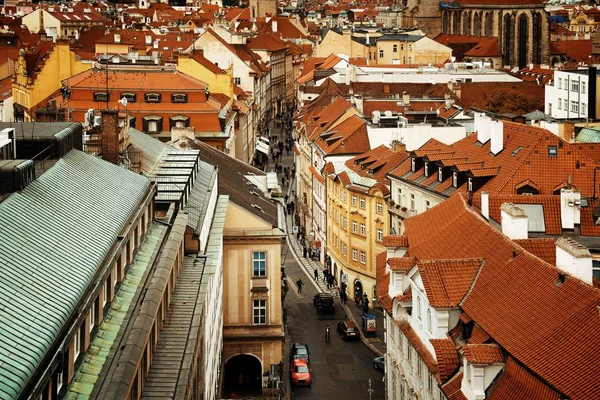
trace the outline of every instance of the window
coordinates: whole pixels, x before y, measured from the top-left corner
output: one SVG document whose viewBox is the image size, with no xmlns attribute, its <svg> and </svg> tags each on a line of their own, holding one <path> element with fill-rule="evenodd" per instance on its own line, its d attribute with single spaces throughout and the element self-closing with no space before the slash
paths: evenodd
<svg viewBox="0 0 600 400">
<path fill-rule="evenodd" d="M 384 50 L 380 50 L 379 53 L 379 57 L 382 58 L 384 57 Z"/>
<path fill-rule="evenodd" d="M 428 166 L 428 162 L 425 162 L 424 165 L 424 174 L 427 178 L 429 175 Z"/>
<path fill-rule="evenodd" d="M 173 116 L 169 117 L 169 121 L 170 129 L 174 127 L 180 128 L 189 127 L 190 123 L 190 118 L 186 116 L 182 115 L 175 115 L 177 116 Z"/>
<path fill-rule="evenodd" d="M 358 223 L 356 221 L 352 221 L 352 231 L 353 233 L 357 233 L 358 231 Z"/>
<path fill-rule="evenodd" d="M 61 370 L 57 372 L 56 381 L 56 392 L 58 393 L 63 385 L 64 381 L 63 375 L 63 371 Z"/>
<path fill-rule="evenodd" d="M 571 112 L 578 113 L 579 109 L 579 104 L 575 101 L 571 101 Z"/>
<path fill-rule="evenodd" d="M 96 301 L 93 302 L 90 308 L 90 323 L 89 327 L 90 331 L 92 331 L 95 325 L 95 313 Z"/>
<path fill-rule="evenodd" d="M 420 320 L 421 318 L 420 311 L 421 304 L 420 297 L 418 296 L 416 296 L 416 302 L 415 313 L 415 317 Z"/>
<path fill-rule="evenodd" d="M 557 157 L 557 146 L 548 146 L 548 156 L 551 157 Z"/>
<path fill-rule="evenodd" d="M 383 230 L 380 228 L 378 228 L 377 231 L 377 241 L 380 241 L 380 243 L 383 239 Z"/>
<path fill-rule="evenodd" d="M 357 203 L 357 197 L 356 195 L 352 195 L 352 206 L 356 207 Z"/>
<path fill-rule="evenodd" d="M 363 223 L 361 223 L 360 226 L 360 234 L 362 235 L 366 235 L 366 225 Z"/>
<path fill-rule="evenodd" d="M 360 207 L 361 209 L 365 209 L 365 198 L 361 197 L 360 200 Z"/>
<path fill-rule="evenodd" d="M 548 114 L 551 115 L 552 115 L 552 103 L 548 103 Z"/>
<path fill-rule="evenodd" d="M 256 277 L 265 277 L 266 275 L 266 252 L 262 251 L 264 252 L 253 252 L 253 276 Z"/>
<path fill-rule="evenodd" d="M 581 114 L 586 115 L 586 109 L 587 111 L 586 104 L 582 104 L 581 107 Z"/>
<path fill-rule="evenodd" d="M 103 102 L 107 101 L 109 98 L 108 93 L 104 92 L 95 92 L 93 95 L 93 99 L 94 101 Z"/>
<path fill-rule="evenodd" d="M 147 133 L 158 133 L 162 132 L 163 126 L 162 117 L 154 115 L 149 115 L 151 116 L 146 116 L 142 118 L 143 126 L 143 130 Z"/>
<path fill-rule="evenodd" d="M 176 93 L 171 95 L 171 102 L 174 103 L 187 103 L 188 101 L 188 95 L 184 93 Z"/>
<path fill-rule="evenodd" d="M 376 213 L 379 214 L 383 214 L 383 204 L 381 202 L 377 202 L 376 209 Z"/>
<path fill-rule="evenodd" d="M 404 44 L 401 44 L 400 47 L 401 50 L 404 50 Z"/>
<path fill-rule="evenodd" d="M 342 201 L 346 202 L 347 200 L 347 193 L 344 189 L 341 194 L 341 197 Z"/>
<path fill-rule="evenodd" d="M 241 84 L 241 78 L 239 77 L 234 77 L 234 84 L 239 85 Z"/>
<path fill-rule="evenodd" d="M 161 94 L 157 93 L 149 93 L 145 94 L 145 102 L 152 103 L 160 103 L 161 101 Z"/>
<path fill-rule="evenodd" d="M 472 177 L 469 177 L 468 180 L 468 191 L 473 191 L 472 186 L 473 188 L 472 181 Z"/>
<path fill-rule="evenodd" d="M 342 228 L 346 229 L 347 227 L 347 218 L 344 216 L 342 216 L 341 219 L 341 224 Z"/>
<path fill-rule="evenodd" d="M 453 172 L 453 187 L 457 187 L 458 182 L 457 177 L 457 172 Z"/>
<path fill-rule="evenodd" d="M 366 252 L 362 251 L 360 251 L 360 261 L 362 264 L 366 264 Z"/>
<path fill-rule="evenodd" d="M 571 91 L 579 91 L 579 82 L 577 81 L 571 81 Z"/>
<path fill-rule="evenodd" d="M 412 45 L 410 44 L 408 44 L 408 50 L 411 51 L 412 49 Z"/>
<path fill-rule="evenodd" d="M 586 93 L 586 82 L 584 81 L 585 82 L 581 82 L 581 93 L 584 94 Z"/>
<path fill-rule="evenodd" d="M 560 98 L 558 98 L 558 103 L 557 107 L 559 111 L 560 110 L 562 109 L 561 105 L 562 107 L 562 99 Z"/>
<path fill-rule="evenodd" d="M 106 281 L 103 285 L 103 307 L 107 304 L 108 298 L 108 286 Z"/>
<path fill-rule="evenodd" d="M 430 208 L 430 202 L 431 201 L 427 200 L 425 202 L 425 210 L 429 210 Z"/>
<path fill-rule="evenodd" d="M 342 242 L 341 245 L 342 254 L 345 255 L 347 255 L 347 248 L 346 244 Z"/>
<path fill-rule="evenodd" d="M 121 93 L 120 95 L 120 99 L 121 99 L 125 98 L 129 104 L 130 103 L 136 102 L 136 94 L 134 93 Z"/>
<path fill-rule="evenodd" d="M 79 331 L 79 328 L 73 338 L 74 347 L 74 351 L 73 356 L 74 354 L 73 360 L 74 365 L 79 355 L 80 355 L 81 347 Z"/>
<path fill-rule="evenodd" d="M 438 169 L 438 181 L 441 182 L 443 181 L 443 169 L 444 168 L 440 167 Z"/>
<path fill-rule="evenodd" d="M 411 210 L 412 210 L 416 209 L 415 204 L 415 196 L 414 194 L 410 194 L 410 206 Z"/>
<path fill-rule="evenodd" d="M 413 157 L 411 160 L 411 171 L 415 172 L 416 170 L 416 159 Z"/>
<path fill-rule="evenodd" d="M 430 334 L 432 333 L 432 320 L 431 311 L 428 307 L 427 312 L 427 329 Z"/>
<path fill-rule="evenodd" d="M 397 190 L 397 201 L 399 206 L 402 206 L 403 204 L 403 199 L 402 190 L 403 189 L 399 188 Z"/>
<path fill-rule="evenodd" d="M 396 53 L 398 52 L 398 46 L 399 45 L 395 44 L 393 46 L 393 52 Z"/>
<path fill-rule="evenodd" d="M 356 249 L 352 249 L 352 259 L 355 261 L 359 260 L 358 259 L 358 250 Z"/>
<path fill-rule="evenodd" d="M 253 324 L 256 325 L 265 325 L 266 323 L 266 300 L 253 300 Z"/>
</svg>

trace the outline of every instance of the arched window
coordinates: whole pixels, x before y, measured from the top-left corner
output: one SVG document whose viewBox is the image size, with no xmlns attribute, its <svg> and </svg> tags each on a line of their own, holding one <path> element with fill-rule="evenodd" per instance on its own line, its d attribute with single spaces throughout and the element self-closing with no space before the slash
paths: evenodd
<svg viewBox="0 0 600 400">
<path fill-rule="evenodd" d="M 443 14 L 443 33 L 450 33 L 450 17 L 449 12 L 446 12 L 446 10 Z"/>
<path fill-rule="evenodd" d="M 454 12 L 453 15 L 452 33 L 455 34 L 460 34 L 460 13 L 458 12 Z"/>
<path fill-rule="evenodd" d="M 465 12 L 463 15 L 463 23 L 462 21 L 463 29 L 463 34 L 466 35 L 470 35 L 471 21 L 471 13 L 469 12 Z"/>
<path fill-rule="evenodd" d="M 473 35 L 478 36 L 482 35 L 481 34 L 481 25 L 480 14 L 477 12 L 475 12 L 473 22 Z"/>
<path fill-rule="evenodd" d="M 518 64 L 519 68 L 524 68 L 528 63 L 528 43 L 530 39 L 529 34 L 529 19 L 527 15 L 523 13 L 520 16 L 518 20 Z"/>
</svg>

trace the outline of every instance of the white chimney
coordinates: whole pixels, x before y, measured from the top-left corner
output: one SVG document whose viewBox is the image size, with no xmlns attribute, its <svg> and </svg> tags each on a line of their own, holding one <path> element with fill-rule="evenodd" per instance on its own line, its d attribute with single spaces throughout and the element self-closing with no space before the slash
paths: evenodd
<svg viewBox="0 0 600 400">
<path fill-rule="evenodd" d="M 491 143 L 491 152 L 496 155 L 503 150 L 503 121 L 491 121 L 490 125 Z"/>
<path fill-rule="evenodd" d="M 488 116 L 483 113 L 479 113 L 475 112 L 474 115 L 474 129 L 477 133 L 477 140 L 482 144 L 487 142 L 490 138 L 490 126 L 491 120 Z"/>
<path fill-rule="evenodd" d="M 159 45 L 159 39 L 156 39 L 153 44 L 153 48 L 156 49 L 158 49 Z"/>
<path fill-rule="evenodd" d="M 369 33 L 366 33 L 366 45 L 370 45 L 370 37 Z"/>
<path fill-rule="evenodd" d="M 114 35 L 114 42 L 116 43 L 120 43 L 121 39 L 121 38 L 120 34 L 116 33 Z"/>
<path fill-rule="evenodd" d="M 528 239 L 528 218 L 524 211 L 513 203 L 503 203 L 501 207 L 501 223 L 502 233 L 511 239 Z"/>
<path fill-rule="evenodd" d="M 561 237 L 556 242 L 556 265 L 564 271 L 582 280 L 591 285 L 593 277 L 592 260 L 592 256 L 588 249 L 571 238 Z"/>
<path fill-rule="evenodd" d="M 561 188 L 561 224 L 563 229 L 574 229 L 575 225 L 580 223 L 580 202 L 581 194 L 573 189 Z"/>
<path fill-rule="evenodd" d="M 277 32 L 278 26 L 278 24 L 276 20 L 272 20 L 272 30 L 273 32 Z"/>
<path fill-rule="evenodd" d="M 145 35 L 145 44 L 148 45 L 152 45 L 152 36 L 150 35 Z"/>
<path fill-rule="evenodd" d="M 489 220 L 489 193 L 485 191 L 481 191 L 481 212 L 484 217 L 488 220 Z"/>
</svg>

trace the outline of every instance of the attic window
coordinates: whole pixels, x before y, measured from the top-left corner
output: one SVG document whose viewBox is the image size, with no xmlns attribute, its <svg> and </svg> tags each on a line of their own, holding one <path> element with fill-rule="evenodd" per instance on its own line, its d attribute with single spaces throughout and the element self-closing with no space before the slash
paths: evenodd
<svg viewBox="0 0 600 400">
<path fill-rule="evenodd" d="M 524 147 L 520 146 L 518 148 L 514 150 L 511 154 L 511 157 L 513 157 L 519 153 L 523 148 Z"/>
<path fill-rule="evenodd" d="M 473 191 L 473 181 L 472 177 L 469 177 L 468 180 L 468 191 L 471 192 Z"/>
<path fill-rule="evenodd" d="M 145 102 L 150 103 L 160 103 L 161 101 L 161 94 L 157 93 L 146 93 L 145 96 Z"/>
<path fill-rule="evenodd" d="M 455 189 L 458 185 L 457 172 L 453 172 L 453 181 L 452 183 L 454 188 L 455 186 Z"/>
<path fill-rule="evenodd" d="M 557 146 L 548 146 L 548 156 L 551 157 L 557 157 Z"/>
<path fill-rule="evenodd" d="M 100 102 L 101 101 L 107 101 L 109 97 L 107 92 L 95 92 L 93 95 L 93 100 L 96 101 Z"/>
<path fill-rule="evenodd" d="M 176 93 L 171 95 L 171 102 L 174 103 L 187 103 L 188 101 L 188 95 L 184 93 Z"/>
<path fill-rule="evenodd" d="M 413 157 L 411 160 L 411 171 L 414 172 L 415 172 L 416 168 L 416 159 Z"/>
<path fill-rule="evenodd" d="M 428 162 L 425 162 L 424 165 L 424 173 L 425 177 L 428 177 L 429 175 L 428 166 Z"/>
<path fill-rule="evenodd" d="M 440 167 L 438 169 L 438 181 L 441 182 L 443 181 L 443 169 L 444 168 Z"/>
<path fill-rule="evenodd" d="M 121 93 L 120 96 L 121 100 L 123 98 L 127 99 L 127 102 L 130 103 L 136 102 L 136 94 L 134 93 Z"/>
</svg>

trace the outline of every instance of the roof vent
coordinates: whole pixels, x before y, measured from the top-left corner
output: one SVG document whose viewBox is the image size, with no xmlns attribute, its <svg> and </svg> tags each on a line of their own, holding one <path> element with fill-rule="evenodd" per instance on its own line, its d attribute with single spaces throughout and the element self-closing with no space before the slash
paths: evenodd
<svg viewBox="0 0 600 400">
<path fill-rule="evenodd" d="M 259 206 L 255 204 L 252 204 L 252 207 L 257 208 L 257 209 L 262 211 L 262 208 Z"/>
<path fill-rule="evenodd" d="M 555 286 L 559 286 L 563 284 L 567 280 L 568 276 L 565 274 L 561 272 L 559 272 L 558 275 L 558 277 L 554 284 Z"/>
</svg>

